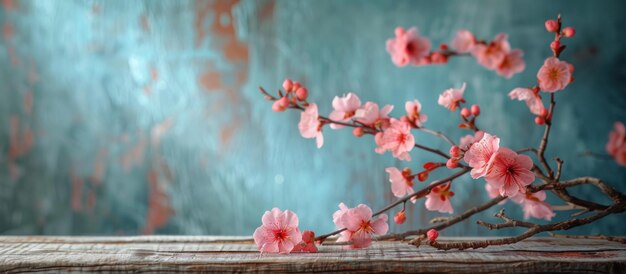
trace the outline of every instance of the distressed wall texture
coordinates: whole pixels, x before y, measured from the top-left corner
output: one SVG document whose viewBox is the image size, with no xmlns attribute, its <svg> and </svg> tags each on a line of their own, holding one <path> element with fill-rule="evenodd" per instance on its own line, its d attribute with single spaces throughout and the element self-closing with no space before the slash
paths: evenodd
<svg viewBox="0 0 626 274">
<path fill-rule="evenodd" d="M 354 139 L 349 131 L 325 131 L 326 145 L 318 151 L 313 141 L 299 137 L 296 112 L 274 113 L 256 90 L 260 84 L 274 91 L 286 76 L 305 82 L 322 113 L 329 114 L 331 97 L 355 90 L 362 99 L 400 106 L 409 98 L 422 100 L 430 128 L 451 132 L 455 139 L 467 133 L 456 128 L 456 117 L 435 103 L 442 90 L 468 82 L 467 99 L 484 107 L 479 126 L 500 136 L 505 147 L 520 148 L 538 144 L 541 133 L 522 103 L 508 101 L 506 93 L 513 88 L 533 83 L 537 70 L 547 55 L 550 36 L 544 31 L 543 22 L 561 12 L 567 25 L 576 27 L 578 36 L 568 41 L 564 57 L 576 66 L 575 83 L 559 94 L 556 121 L 548 154 L 552 157 L 557 152 L 565 161 L 565 176 L 596 175 L 626 192 L 626 170 L 607 160 L 578 157 L 585 150 L 602 152 L 614 120 L 626 121 L 626 39 L 623 1 L 466 1 L 172 1 L 91 1 L 1 0 L 0 21 L 0 223 L 0 234 L 251 234 L 260 223 L 261 214 L 272 207 L 289 208 L 300 215 L 301 227 L 323 232 L 333 229 L 331 216 L 339 202 L 365 203 L 377 209 L 392 200 L 384 168 L 390 166 L 415 167 L 434 157 L 415 150 L 413 163 L 399 162 L 387 155 L 374 154 L 373 138 Z M 457 29 L 467 28 L 485 39 L 506 31 L 513 46 L 524 50 L 528 70 L 508 81 L 482 68 L 470 58 L 457 58 L 445 66 L 395 68 L 383 46 L 396 26 L 416 26 L 435 43 L 450 41 Z M 463 178 L 452 187 L 457 194 L 452 202 L 457 211 L 485 201 L 484 182 Z M 626 234 L 622 214 L 570 232 Z M 470 221 L 446 231 L 444 235 L 508 235 L 517 231 L 486 231 Z M 421 202 L 408 210 L 409 219 L 402 229 L 423 225 L 437 214 L 426 212 Z M 418 142 L 447 150 L 446 146 L 432 136 L 416 134 Z M 591 191 L 577 188 L 576 195 L 603 201 Z M 510 203 L 504 206 L 515 216 L 521 216 L 520 208 Z M 393 114 L 400 115 L 403 107 L 397 107 Z M 491 213 L 484 213 L 481 218 L 490 220 Z M 430 177 L 445 176 L 443 170 Z"/>
</svg>

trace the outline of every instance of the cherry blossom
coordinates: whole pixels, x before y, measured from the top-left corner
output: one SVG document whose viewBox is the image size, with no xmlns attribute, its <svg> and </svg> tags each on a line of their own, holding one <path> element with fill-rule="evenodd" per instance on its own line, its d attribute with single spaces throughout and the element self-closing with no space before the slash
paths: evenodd
<svg viewBox="0 0 626 274">
<path fill-rule="evenodd" d="M 459 146 L 463 151 L 467 151 L 473 143 L 480 141 L 483 137 L 484 133 L 483 131 L 478 131 L 473 135 L 467 135 L 463 137 L 460 138 Z"/>
<path fill-rule="evenodd" d="M 438 100 L 438 104 L 447 108 L 451 111 L 456 111 L 456 109 L 460 103 L 464 103 L 465 101 L 463 97 L 466 86 L 464 82 L 460 89 L 452 88 L 446 90 L 439 96 Z"/>
<path fill-rule="evenodd" d="M 575 68 L 570 64 L 555 57 L 550 57 L 545 60 L 543 65 L 538 72 L 537 75 L 539 86 L 542 91 L 549 92 L 555 92 L 564 89 L 573 79 L 572 74 Z"/>
<path fill-rule="evenodd" d="M 530 112 L 536 115 L 543 115 L 547 111 L 544 106 L 540 96 L 538 93 L 529 88 L 514 88 L 509 94 L 510 99 L 517 99 L 521 101 L 525 101 L 527 106 L 530 110 Z"/>
<path fill-rule="evenodd" d="M 419 36 L 417 28 L 413 27 L 408 30 L 399 27 L 395 29 L 395 37 L 386 41 L 386 50 L 391 56 L 393 63 L 400 68 L 409 64 L 418 65 L 426 63 L 425 57 L 429 54 L 431 47 L 431 43 L 429 39 Z"/>
<path fill-rule="evenodd" d="M 377 133 L 375 136 L 375 141 L 378 147 L 374 150 L 381 155 L 386 151 L 391 151 L 393 156 L 394 157 L 403 160 L 410 161 L 411 158 L 408 152 L 412 150 L 415 144 L 414 136 L 410 132 L 411 128 L 409 124 L 405 122 L 392 118 L 390 120 L 390 126 L 382 132 Z"/>
<path fill-rule="evenodd" d="M 449 199 L 454 196 L 454 192 L 450 192 L 450 182 L 442 185 L 437 186 L 431 189 L 430 193 L 426 197 L 425 206 L 428 210 L 433 211 L 438 211 L 444 213 L 453 213 L 453 209 Z"/>
<path fill-rule="evenodd" d="M 509 79 L 515 74 L 521 72 L 525 69 L 525 63 L 522 57 L 523 53 L 520 49 L 516 49 L 506 54 L 502 61 L 496 69 L 496 73 Z"/>
<path fill-rule="evenodd" d="M 510 198 L 514 201 L 514 202 L 523 206 L 524 218 L 527 219 L 530 217 L 542 219 L 549 221 L 556 215 L 549 204 L 545 202 L 546 197 L 546 193 L 543 191 L 539 191 L 535 193 L 528 192 L 526 193 L 521 193 Z"/>
<path fill-rule="evenodd" d="M 336 224 L 338 228 L 346 228 L 346 232 L 341 234 L 340 239 L 353 242 L 348 248 L 361 248 L 368 247 L 372 241 L 372 235 L 384 235 L 388 230 L 388 226 L 387 222 L 388 218 L 386 214 L 381 214 L 376 220 L 372 219 L 373 214 L 370 208 L 362 203 L 357 206 L 358 207 L 345 209 L 341 206 L 344 204 L 340 204 L 340 210 L 334 213 L 332 218 L 338 217 Z"/>
<path fill-rule="evenodd" d="M 315 253 L 318 251 L 316 246 L 314 242 L 315 238 L 315 233 L 309 230 L 304 230 L 302 233 L 302 241 L 293 247 L 292 252 L 302 252 Z"/>
<path fill-rule="evenodd" d="M 389 124 L 389 114 L 393 109 L 393 105 L 385 105 L 381 110 L 376 103 L 370 102 L 366 102 L 363 106 L 356 111 L 355 116 L 355 120 L 366 125 L 382 129 L 387 128 Z"/>
<path fill-rule="evenodd" d="M 310 103 L 301 114 L 301 118 L 298 127 L 302 137 L 307 138 L 316 138 L 316 143 L 318 148 L 322 147 L 324 140 L 322 133 L 322 129 L 323 125 L 319 120 L 318 109 L 316 103 Z"/>
<path fill-rule="evenodd" d="M 389 174 L 389 180 L 391 184 L 391 191 L 395 197 L 403 197 L 406 195 L 414 193 L 413 187 L 415 183 L 412 181 L 415 177 L 410 174 L 412 170 L 408 169 L 401 171 L 397 168 L 393 167 L 389 167 L 384 170 Z M 415 203 L 415 200 L 412 201 Z"/>
<path fill-rule="evenodd" d="M 298 228 L 298 218 L 296 214 L 288 210 L 282 211 L 278 208 L 274 208 L 270 211 L 266 211 L 262 217 L 262 225 L 255 230 L 253 237 L 258 248 L 261 252 L 276 253 L 287 253 L 291 252 L 295 245 L 299 243 L 302 239 L 302 236 Z"/>
<path fill-rule="evenodd" d="M 349 93 L 343 97 L 337 97 L 337 96 L 333 99 L 332 104 L 334 110 L 330 113 L 329 118 L 335 121 L 342 122 L 348 122 L 351 118 L 355 116 L 357 109 L 361 106 L 361 102 L 359 98 L 355 93 Z M 342 125 L 331 123 L 330 127 L 334 129 L 338 129 L 343 127 Z"/>
<path fill-rule="evenodd" d="M 491 156 L 499 150 L 499 145 L 500 139 L 496 136 L 492 135 L 488 133 L 484 133 L 480 140 L 474 142 L 466 152 L 464 156 L 464 160 L 472 169 L 470 172 L 472 178 L 476 179 L 485 176 L 488 172 L 495 159 Z"/>
<path fill-rule="evenodd" d="M 466 30 L 458 30 L 455 37 L 451 43 L 452 48 L 454 48 L 457 52 L 462 53 L 467 53 L 472 51 L 477 42 L 475 37 L 470 31 Z"/>
<path fill-rule="evenodd" d="M 500 195 L 511 197 L 517 194 L 518 192 L 525 193 L 525 186 L 530 185 L 535 179 L 535 175 L 531 170 L 533 166 L 533 161 L 528 155 L 521 155 L 508 148 L 499 148 L 497 152 L 492 156 L 491 165 L 485 177 L 485 180 L 500 191 Z"/>
<path fill-rule="evenodd" d="M 411 124 L 417 127 L 421 127 L 423 123 L 427 121 L 428 117 L 426 114 L 422 114 L 421 111 L 421 103 L 417 100 L 413 100 L 415 101 L 407 101 L 405 104 L 405 109 L 407 113 L 407 117 Z"/>
<path fill-rule="evenodd" d="M 485 44 L 478 44 L 474 47 L 472 51 L 472 55 L 476 58 L 478 63 L 482 65 L 488 69 L 493 70 L 497 69 L 506 57 L 510 50 L 510 45 L 507 39 L 507 34 L 498 34 L 492 42 L 487 45 Z"/>
</svg>

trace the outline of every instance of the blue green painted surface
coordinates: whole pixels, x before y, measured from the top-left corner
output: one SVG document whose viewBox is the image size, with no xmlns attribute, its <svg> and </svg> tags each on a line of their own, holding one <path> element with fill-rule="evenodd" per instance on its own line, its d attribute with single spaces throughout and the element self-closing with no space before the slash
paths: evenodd
<svg viewBox="0 0 626 274">
<path fill-rule="evenodd" d="M 619 189 L 626 192 L 626 169 L 606 160 L 577 157 L 584 150 L 602 152 L 614 120 L 626 121 L 626 37 L 623 32 L 625 3 L 618 1 L 393 1 L 244 1 L 234 5 L 187 1 L 4 1 L 0 15 L 3 31 L 0 52 L 0 234 L 250 234 L 260 223 L 261 213 L 275 206 L 297 212 L 302 228 L 323 232 L 333 229 L 331 216 L 339 202 L 365 203 L 377 209 L 392 201 L 384 168 L 389 166 L 416 167 L 435 158 L 422 152 L 412 152 L 414 163 L 398 162 L 389 155 L 375 155 L 372 137 L 355 139 L 349 131 L 325 131 L 326 145 L 319 151 L 312 140 L 300 138 L 297 128 L 298 113 L 274 113 L 256 90 L 259 85 L 275 90 L 286 76 L 305 82 L 322 113 L 330 113 L 332 97 L 354 90 L 363 99 L 398 106 L 392 114 L 401 115 L 403 102 L 415 98 L 423 102 L 428 127 L 448 132 L 456 139 L 467 133 L 456 128 L 457 117 L 434 103 L 441 90 L 467 82 L 466 99 L 484 106 L 479 126 L 501 137 L 503 145 L 514 148 L 537 145 L 542 132 L 522 103 L 509 101 L 505 94 L 514 87 L 532 85 L 538 68 L 549 53 L 550 36 L 544 31 L 543 22 L 561 12 L 565 23 L 578 29 L 576 37 L 566 41 L 568 48 L 563 57 L 576 66 L 574 84 L 557 95 L 558 105 L 548 157 L 558 154 L 565 162 L 564 177 L 591 175 L 603 178 Z M 450 41 L 457 29 L 465 28 L 486 39 L 507 31 L 513 47 L 524 50 L 527 70 L 507 80 L 481 68 L 470 58 L 453 59 L 447 66 L 396 68 L 383 47 L 396 26 L 416 26 L 435 43 Z M 486 201 L 482 182 L 464 178 L 454 184 L 456 211 Z M 586 233 L 626 234 L 621 214 L 571 232 Z M 516 231 L 487 231 L 475 225 L 472 220 L 448 230 L 443 235 L 505 235 Z M 394 230 L 419 227 L 438 214 L 427 212 L 419 202 L 409 213 L 407 224 Z M 437 138 L 417 133 L 417 142 L 447 150 Z M 572 192 L 582 197 L 602 201 L 595 191 L 579 189 Z M 507 203 L 506 207 L 513 216 L 522 216 L 518 206 Z M 479 218 L 490 220 L 495 209 Z M 32 147 L 27 141 L 30 130 L 33 137 Z M 431 177 L 446 176 L 442 170 Z"/>
</svg>

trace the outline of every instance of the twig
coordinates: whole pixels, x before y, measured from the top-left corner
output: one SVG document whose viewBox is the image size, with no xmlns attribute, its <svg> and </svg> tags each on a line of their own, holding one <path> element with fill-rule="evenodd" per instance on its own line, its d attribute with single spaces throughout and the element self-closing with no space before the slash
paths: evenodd
<svg viewBox="0 0 626 274">
<path fill-rule="evenodd" d="M 543 136 L 541 140 L 539 148 L 537 152 L 537 156 L 548 174 L 548 177 L 552 179 L 554 176 L 553 172 L 551 168 L 547 162 L 544 154 L 547 147 L 554 112 L 555 104 L 556 106 L 554 93 L 550 93 L 550 105 L 548 114 L 548 118 L 545 123 L 545 128 Z"/>
<path fill-rule="evenodd" d="M 455 142 L 453 141 L 447 136 L 441 132 L 432 130 L 424 127 L 420 127 L 416 129 L 438 137 L 442 139 L 452 146 L 455 146 Z"/>
</svg>

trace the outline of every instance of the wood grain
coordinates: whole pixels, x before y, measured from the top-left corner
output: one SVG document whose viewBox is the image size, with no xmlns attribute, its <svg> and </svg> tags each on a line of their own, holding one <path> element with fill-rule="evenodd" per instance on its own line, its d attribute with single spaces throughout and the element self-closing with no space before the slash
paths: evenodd
<svg viewBox="0 0 626 274">
<path fill-rule="evenodd" d="M 550 238 L 534 238 L 512 245 L 475 250 L 444 252 L 424 245 L 418 249 L 403 242 L 384 241 L 375 243 L 369 249 L 347 250 L 337 246 L 322 246 L 319 253 L 279 255 L 275 254 L 260 254 L 251 240 L 245 237 L 185 236 L 90 237 L 0 236 L 0 272 L 64 271 L 109 271 L 164 272 L 198 271 L 207 272 L 299 272 L 303 271 L 324 272 L 346 271 L 353 272 L 453 272 L 480 273 L 505 272 L 527 273 L 546 272 L 556 273 L 563 272 L 626 273 L 626 245 L 602 240 Z M 459 238 L 443 238 L 441 240 L 459 240 Z"/>
</svg>

